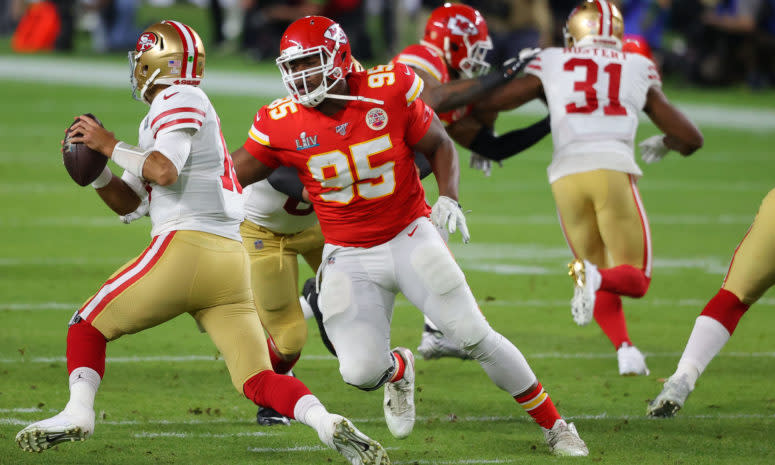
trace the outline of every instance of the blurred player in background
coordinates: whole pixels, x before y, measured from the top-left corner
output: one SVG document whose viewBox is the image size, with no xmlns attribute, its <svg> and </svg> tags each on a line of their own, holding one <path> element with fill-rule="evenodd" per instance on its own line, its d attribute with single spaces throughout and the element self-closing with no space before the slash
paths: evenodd
<svg viewBox="0 0 775 465">
<path fill-rule="evenodd" d="M 121 268 L 72 316 L 67 335 L 67 361 L 70 385 L 70 401 L 59 415 L 30 425 L 18 433 L 15 440 L 23 450 L 42 451 L 62 442 L 87 439 L 95 428 L 94 400 L 105 369 L 106 342 L 161 324 L 187 312 L 211 338 L 225 359 L 234 387 L 258 405 L 266 405 L 315 429 L 323 443 L 345 456 L 353 464 L 385 464 L 390 463 L 381 445 L 362 434 L 345 418 L 328 412 L 317 398 L 297 379 L 273 373 L 262 328 L 251 295 L 248 260 L 238 230 L 243 214 L 241 199 L 242 192 L 220 130 L 219 118 L 205 93 L 198 88 L 204 74 L 205 52 L 201 39 L 188 25 L 175 21 L 162 21 L 143 31 L 131 56 L 133 95 L 151 106 L 140 125 L 139 146 L 128 145 L 84 115 L 73 127 L 68 143 L 83 143 L 110 158 L 126 171 L 121 179 L 106 168 L 93 185 L 104 202 L 121 216 L 137 210 L 146 187 L 153 193 L 150 208 L 153 242 L 142 254 Z"/>
<path fill-rule="evenodd" d="M 623 21 L 618 9 L 604 0 L 587 0 L 573 10 L 566 23 L 566 48 L 546 48 L 526 67 L 526 74 L 485 95 L 475 109 L 488 112 L 515 108 L 534 99 L 545 98 L 549 108 L 554 146 L 553 160 L 547 171 L 564 235 L 576 259 L 569 266 L 575 286 L 571 307 L 574 322 L 584 326 L 594 318 L 617 350 L 619 373 L 623 375 L 645 375 L 649 373 L 643 354 L 633 345 L 628 334 L 620 296 L 639 298 L 645 295 L 651 280 L 652 256 L 649 225 L 636 183 L 642 172 L 634 160 L 633 143 L 641 109 L 665 134 L 651 137 L 639 144 L 643 160 L 647 163 L 658 161 L 673 149 L 687 157 L 702 146 L 703 138 L 697 127 L 669 102 L 661 90 L 660 76 L 653 62 L 638 53 L 622 53 Z M 477 84 L 472 82 L 468 92 L 459 91 L 456 99 L 467 98 L 487 87 L 483 79 Z"/>
<path fill-rule="evenodd" d="M 286 30 L 277 62 L 290 96 L 259 109 L 244 146 L 234 153 L 238 179 L 245 185 L 260 180 L 281 165 L 295 167 L 308 192 L 326 237 L 321 270 L 322 280 L 319 303 L 327 333 L 336 349 L 343 381 L 366 391 L 385 387 L 383 406 L 388 427 L 394 436 L 402 439 L 410 434 L 415 423 L 413 353 L 404 347 L 390 349 L 390 324 L 395 296 L 399 291 L 426 314 L 460 347 L 465 347 L 496 384 L 515 398 L 544 429 L 546 442 L 557 455 L 588 455 L 588 450 L 572 425 L 564 422 L 519 350 L 486 323 L 461 272 L 436 228 L 461 231 L 464 241 L 469 240 L 465 219 L 457 200 L 459 170 L 455 148 L 432 109 L 419 98 L 424 82 L 404 64 L 378 66 L 365 72 L 352 72 L 349 40 L 340 26 L 326 17 L 313 17 L 299 19 Z M 438 183 L 440 196 L 432 209 L 428 207 L 414 162 L 414 151 L 426 154 Z"/>
<path fill-rule="evenodd" d="M 740 319 L 750 306 L 757 302 L 765 292 L 775 284 L 775 247 L 771 238 L 775 227 L 775 190 L 771 190 L 762 202 L 757 215 L 742 241 L 736 249 L 720 290 L 708 303 L 696 321 L 676 370 L 674 374 L 667 379 L 661 392 L 647 407 L 647 415 L 654 417 L 671 417 L 682 408 L 700 376 L 713 358 L 720 352 L 735 330 Z"/>
<path fill-rule="evenodd" d="M 476 77 L 486 73 L 491 66 L 484 59 L 492 47 L 485 19 L 477 10 L 466 5 L 448 3 L 433 10 L 427 21 L 423 38 L 419 43 L 408 46 L 392 59 L 392 63 L 401 63 L 411 67 L 424 81 L 425 86 L 420 98 L 432 108 L 436 109 L 438 101 L 443 100 L 442 85 L 454 80 Z M 494 135 L 493 126 L 497 113 L 475 116 L 471 114 L 470 104 L 438 115 L 450 137 L 464 147 L 471 149 L 470 166 L 481 170 L 489 177 L 491 169 L 491 160 L 478 154 L 483 153 L 493 158 L 511 156 L 533 145 L 546 135 L 550 130 L 548 117 L 527 128 L 515 130 L 501 136 Z M 447 339 L 434 323 L 426 316 L 420 345 L 416 350 L 427 360 L 446 356 L 466 359 L 470 358 L 467 352 Z"/>
</svg>

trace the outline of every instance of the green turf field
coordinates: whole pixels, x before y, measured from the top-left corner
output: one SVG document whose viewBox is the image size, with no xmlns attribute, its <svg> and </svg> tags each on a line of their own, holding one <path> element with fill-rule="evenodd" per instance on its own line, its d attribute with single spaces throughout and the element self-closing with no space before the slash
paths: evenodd
<svg viewBox="0 0 775 465">
<path fill-rule="evenodd" d="M 640 187 L 651 223 L 655 255 L 654 276 L 649 295 L 639 301 L 624 301 L 632 340 L 649 356 L 650 377 L 618 377 L 614 350 L 595 324 L 580 329 L 571 320 L 568 303 L 573 289 L 564 269 L 570 255 L 557 222 L 545 171 L 552 150 L 549 138 L 487 177 L 463 167 L 460 199 L 466 209 L 473 242 L 463 247 L 455 235 L 451 244 L 490 323 L 523 351 L 563 415 L 575 421 L 591 452 L 588 461 L 611 464 L 774 463 L 775 396 L 770 389 L 775 363 L 775 345 L 767 339 L 775 322 L 771 293 L 750 311 L 721 355 L 713 361 L 677 419 L 652 421 L 644 417 L 646 402 L 659 392 L 662 379 L 672 372 L 697 314 L 719 287 L 729 259 L 773 183 L 772 130 L 733 130 L 710 124 L 704 129 L 705 147 L 689 160 L 673 154 L 659 164 L 647 166 Z M 188 316 L 108 345 L 108 368 L 96 402 L 98 417 L 95 435 L 85 443 L 62 445 L 37 456 L 22 451 L 12 442 L 16 432 L 28 423 L 57 413 L 68 397 L 64 352 L 67 322 L 73 311 L 120 265 L 141 251 L 149 241 L 149 221 L 121 225 L 90 188 L 80 188 L 69 179 L 61 163 L 59 140 L 75 114 L 93 112 L 120 137 L 135 143 L 138 123 L 148 107 L 131 99 L 127 88 L 103 88 L 0 80 L 3 109 L 0 118 L 0 336 L 0 464 L 298 464 L 345 463 L 337 454 L 322 447 L 313 431 L 295 422 L 291 427 L 261 428 L 254 423 L 255 407 L 235 391 L 213 345 Z M 315 323 L 310 323 L 310 341 L 295 372 L 332 410 L 350 417 L 362 431 L 383 443 L 395 464 L 494 464 L 553 463 L 568 461 L 550 456 L 539 429 L 509 396 L 493 386 L 476 363 L 453 360 L 417 361 L 417 425 L 408 440 L 394 440 L 383 423 L 380 392 L 363 393 L 342 383 L 335 362 L 320 343 Z M 267 98 L 212 94 L 230 149 L 235 150 L 244 140 L 254 112 Z M 766 108 L 773 94 L 751 95 L 739 90 L 723 92 L 668 90 L 673 99 L 696 105 L 734 105 L 737 112 Z M 393 325 L 393 343 L 414 348 L 419 342 L 422 318 L 404 299 L 399 299 Z M 498 121 L 501 130 L 530 122 L 534 117 L 506 114 Z M 655 127 L 643 123 L 638 140 L 656 133 Z"/>
</svg>

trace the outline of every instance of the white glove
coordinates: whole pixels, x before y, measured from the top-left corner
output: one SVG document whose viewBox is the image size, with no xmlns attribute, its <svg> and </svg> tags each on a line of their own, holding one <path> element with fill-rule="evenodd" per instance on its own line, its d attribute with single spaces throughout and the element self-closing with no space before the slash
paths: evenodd
<svg viewBox="0 0 775 465">
<path fill-rule="evenodd" d="M 664 143 L 664 135 L 655 135 L 644 140 L 638 144 L 641 153 L 641 157 L 644 162 L 648 164 L 654 163 L 662 159 L 670 150 Z"/>
<path fill-rule="evenodd" d="M 149 214 L 149 208 L 150 204 L 147 196 L 142 199 L 140 204 L 136 210 L 126 215 L 119 216 L 120 221 L 125 224 L 129 224 L 134 221 L 145 216 Z"/>
<path fill-rule="evenodd" d="M 520 61 L 524 61 L 535 56 L 536 55 L 541 52 L 541 48 L 524 48 L 518 53 L 518 58 Z"/>
<path fill-rule="evenodd" d="M 470 239 L 470 235 L 466 223 L 464 214 L 458 202 L 446 196 L 439 196 L 437 202 L 433 205 L 431 213 L 431 221 L 438 229 L 447 229 L 451 235 L 459 229 L 461 233 L 463 242 L 468 243 Z"/>
<path fill-rule="evenodd" d="M 492 164 L 491 160 L 480 155 L 472 151 L 470 155 L 469 167 L 478 170 L 482 171 L 487 178 L 491 175 Z"/>
</svg>

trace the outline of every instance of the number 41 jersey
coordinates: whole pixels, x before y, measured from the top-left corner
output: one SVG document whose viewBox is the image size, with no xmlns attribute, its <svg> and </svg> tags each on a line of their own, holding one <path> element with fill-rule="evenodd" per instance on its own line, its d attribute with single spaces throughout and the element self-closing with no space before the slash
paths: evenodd
<svg viewBox="0 0 775 465">
<path fill-rule="evenodd" d="M 350 94 L 378 101 L 351 101 L 338 113 L 328 116 L 315 109 L 295 104 L 289 97 L 277 100 L 259 110 L 243 147 L 261 162 L 273 168 L 283 165 L 295 167 L 302 182 L 308 191 L 327 243 L 351 247 L 371 247 L 389 241 L 414 220 L 431 212 L 415 167 L 412 147 L 427 133 L 434 116 L 433 110 L 418 98 L 424 82 L 405 64 L 379 66 L 364 72 L 351 73 L 347 78 Z"/>
<path fill-rule="evenodd" d="M 638 54 L 626 53 L 608 48 L 584 47 L 580 48 L 549 48 L 544 50 L 528 65 L 526 72 L 541 79 L 551 117 L 551 128 L 554 146 L 553 160 L 548 169 L 549 181 L 553 182 L 566 175 L 599 169 L 608 169 L 630 173 L 640 176 L 642 172 L 635 162 L 633 145 L 638 122 L 639 112 L 644 108 L 648 89 L 661 86 L 661 80 L 653 62 Z"/>
</svg>

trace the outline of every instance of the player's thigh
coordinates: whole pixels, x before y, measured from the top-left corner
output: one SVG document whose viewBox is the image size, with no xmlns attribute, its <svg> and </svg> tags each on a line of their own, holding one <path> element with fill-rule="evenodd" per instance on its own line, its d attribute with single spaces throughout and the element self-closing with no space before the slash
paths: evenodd
<svg viewBox="0 0 775 465">
<path fill-rule="evenodd" d="M 557 210 L 558 216 L 566 241 L 575 257 L 586 259 L 600 266 L 605 266 L 607 258 L 605 247 L 598 226 L 593 197 L 598 175 L 597 172 L 586 172 L 565 176 L 555 181 L 551 186 Z"/>
<path fill-rule="evenodd" d="M 390 347 L 390 328 L 395 292 L 389 278 L 379 279 L 390 272 L 379 267 L 390 262 L 389 251 L 383 246 L 367 249 L 327 247 L 324 256 L 325 263 L 322 272 L 321 292 L 318 301 L 326 331 L 337 352 L 340 363 L 340 371 L 347 382 L 358 385 L 379 376 L 392 365 L 389 353 Z M 328 254 L 333 248 L 334 254 Z"/>
<path fill-rule="evenodd" d="M 321 225 L 317 224 L 316 225 L 300 233 L 300 244 L 297 246 L 300 253 L 306 262 L 315 273 L 320 265 L 325 241 L 319 226 Z"/>
<path fill-rule="evenodd" d="M 637 180 L 635 176 L 624 172 L 605 170 L 599 184 L 608 186 L 606 190 L 600 189 L 597 193 L 595 200 L 599 229 L 613 266 L 625 264 L 635 266 L 650 271 L 651 254 L 650 245 L 650 232 L 645 210 L 637 186 Z"/>
<path fill-rule="evenodd" d="M 198 311 L 192 315 L 207 333 L 216 346 L 226 363 L 233 384 L 238 391 L 242 393 L 242 386 L 249 378 L 261 371 L 272 369 L 262 325 L 250 299 L 243 302 L 221 305 Z"/>
<path fill-rule="evenodd" d="M 755 219 L 748 232 L 736 250 L 731 262 L 723 287 L 736 295 L 745 303 L 750 305 L 757 301 L 775 282 L 775 242 L 772 237 L 775 233 L 775 189 L 767 194 L 760 207 Z"/>
<path fill-rule="evenodd" d="M 275 234 L 265 229 L 246 221 L 241 228 L 243 243 L 250 259 L 250 280 L 256 304 L 263 322 L 265 313 L 285 310 L 288 305 L 297 300 L 298 265 L 295 251 L 285 246 L 283 236 Z"/>
<path fill-rule="evenodd" d="M 187 311 L 190 291 L 195 278 L 200 256 L 200 250 L 185 240 L 181 231 L 156 236 L 149 247 L 140 255 L 125 265 L 106 282 L 79 310 L 79 316 L 88 321 L 110 341 L 126 334 L 135 333 L 167 321 Z"/>
<path fill-rule="evenodd" d="M 470 346 L 482 340 L 489 330 L 489 325 L 485 320 L 466 281 L 465 276 L 436 229 L 428 219 L 423 217 L 410 224 L 407 231 L 401 233 L 389 243 L 392 249 L 397 278 L 401 292 L 435 324 L 448 337 L 461 346 Z M 412 235 L 405 234 L 411 230 Z"/>
</svg>

